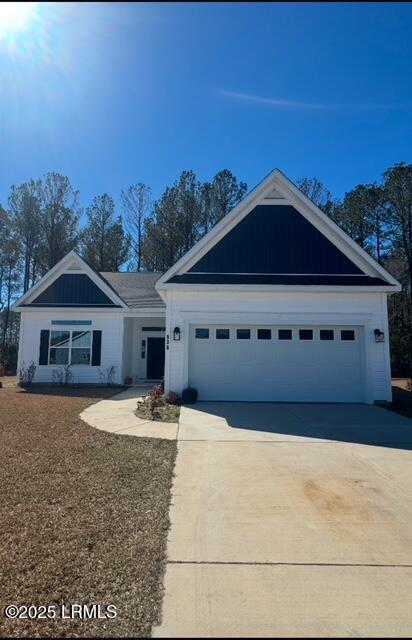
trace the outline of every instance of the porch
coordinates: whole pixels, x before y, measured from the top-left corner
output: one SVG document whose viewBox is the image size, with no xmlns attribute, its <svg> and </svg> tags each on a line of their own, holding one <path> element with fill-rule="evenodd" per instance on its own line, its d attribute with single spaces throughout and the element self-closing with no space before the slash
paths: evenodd
<svg viewBox="0 0 412 640">
<path fill-rule="evenodd" d="M 132 315 L 124 317 L 123 336 L 123 383 L 126 378 L 131 378 L 133 385 L 146 381 L 151 382 L 163 380 L 164 374 L 165 348 L 165 316 L 136 316 Z"/>
</svg>

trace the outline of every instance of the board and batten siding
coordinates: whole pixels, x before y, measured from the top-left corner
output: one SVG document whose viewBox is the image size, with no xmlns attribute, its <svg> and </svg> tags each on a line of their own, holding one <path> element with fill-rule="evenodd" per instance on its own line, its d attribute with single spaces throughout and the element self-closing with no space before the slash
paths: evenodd
<svg viewBox="0 0 412 640">
<path fill-rule="evenodd" d="M 201 326 L 218 324 L 243 325 L 270 325 L 319 326 L 323 325 L 336 326 L 362 326 L 364 331 L 366 379 L 366 402 L 383 401 L 391 401 L 391 384 L 386 294 L 379 292 L 299 292 L 217 291 L 213 290 L 198 292 L 192 290 L 187 292 L 168 290 L 167 295 L 166 333 L 170 336 L 170 348 L 166 352 L 165 377 L 165 391 L 181 392 L 189 383 L 189 329 L 191 324 Z M 385 343 L 375 343 L 374 332 L 375 328 L 383 330 L 385 334 Z M 175 326 L 180 327 L 182 334 L 180 342 L 173 341 L 173 330 Z M 299 379 L 297 371 L 297 384 Z"/>
<path fill-rule="evenodd" d="M 71 365 L 72 383 L 100 384 L 100 373 L 113 365 L 116 371 L 115 380 L 118 384 L 123 383 L 123 327 L 124 317 L 122 313 L 98 311 L 74 311 L 70 309 L 49 310 L 45 311 L 21 311 L 21 327 L 19 351 L 19 367 L 23 366 L 28 367 L 32 361 L 36 364 L 35 383 L 53 382 L 53 370 L 60 367 L 56 365 L 39 365 L 39 358 L 40 336 L 41 330 L 69 329 L 74 330 L 82 329 L 87 330 L 100 330 L 102 339 L 101 350 L 101 362 L 99 366 L 85 365 Z M 88 320 L 93 324 L 89 326 L 52 325 L 53 320 L 63 321 Z"/>
</svg>

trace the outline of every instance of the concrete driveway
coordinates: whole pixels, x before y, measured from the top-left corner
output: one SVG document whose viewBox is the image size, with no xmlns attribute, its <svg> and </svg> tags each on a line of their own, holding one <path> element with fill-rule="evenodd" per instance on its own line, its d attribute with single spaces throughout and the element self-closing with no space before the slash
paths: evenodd
<svg viewBox="0 0 412 640">
<path fill-rule="evenodd" d="M 162 625 L 153 630 L 156 637 L 361 636 L 409 636 L 412 630 L 412 421 L 381 408 L 363 405 L 304 405 L 237 403 L 201 403 L 182 409 L 168 551 Z"/>
</svg>

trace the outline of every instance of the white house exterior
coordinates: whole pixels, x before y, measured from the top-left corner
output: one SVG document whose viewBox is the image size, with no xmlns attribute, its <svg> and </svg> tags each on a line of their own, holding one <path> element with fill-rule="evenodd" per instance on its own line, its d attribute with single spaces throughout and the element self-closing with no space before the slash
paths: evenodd
<svg viewBox="0 0 412 640">
<path fill-rule="evenodd" d="M 73 383 L 100 383 L 112 366 L 115 382 L 164 379 L 165 391 L 180 392 L 189 385 L 197 387 L 200 400 L 236 400 L 300 402 L 368 402 L 391 401 L 391 379 L 386 296 L 400 290 L 400 284 L 301 193 L 280 171 L 274 170 L 174 266 L 166 274 L 96 273 L 73 251 L 18 301 L 14 309 L 21 313 L 19 367 L 36 364 L 35 383 L 51 382 L 55 371 L 70 363 Z"/>
</svg>

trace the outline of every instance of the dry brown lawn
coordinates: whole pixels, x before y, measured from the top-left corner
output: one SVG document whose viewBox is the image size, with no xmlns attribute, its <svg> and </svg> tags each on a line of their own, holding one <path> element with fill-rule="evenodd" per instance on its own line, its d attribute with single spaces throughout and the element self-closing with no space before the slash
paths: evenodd
<svg viewBox="0 0 412 640">
<path fill-rule="evenodd" d="M 14 388 L 0 388 L 0 636 L 31 637 L 79 636 L 84 637 L 147 637 L 158 620 L 162 593 L 161 581 L 164 569 L 167 531 L 169 526 L 168 511 L 176 445 L 175 441 L 140 439 L 97 431 L 79 420 L 79 413 L 92 403 L 113 393 L 111 389 L 39 389 L 29 392 Z M 7 620 L 3 614 L 5 605 L 10 603 L 27 605 L 94 604 L 117 606 L 117 617 L 113 620 Z"/>
<path fill-rule="evenodd" d="M 1 382 L 3 387 L 11 387 L 16 386 L 17 378 L 16 376 L 0 376 L 0 384 Z"/>
</svg>

